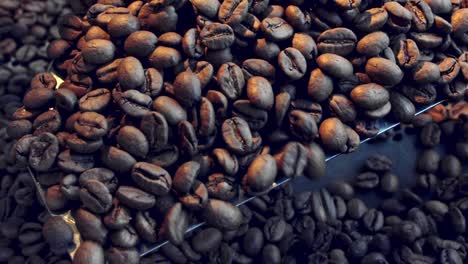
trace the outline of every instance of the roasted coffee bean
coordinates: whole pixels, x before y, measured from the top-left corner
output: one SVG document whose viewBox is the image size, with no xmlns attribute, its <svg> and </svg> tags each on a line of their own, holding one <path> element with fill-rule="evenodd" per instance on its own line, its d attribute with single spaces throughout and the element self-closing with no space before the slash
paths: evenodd
<svg viewBox="0 0 468 264">
<path fill-rule="evenodd" d="M 428 123 L 422 128 L 420 136 L 420 140 L 424 147 L 433 147 L 439 144 L 440 142 L 441 130 L 438 124 L 434 123 Z"/>
<path fill-rule="evenodd" d="M 149 112 L 149 108 L 152 102 L 151 97 L 136 90 L 126 90 L 121 96 L 118 100 L 118 103 L 124 112 L 131 116 L 136 117 L 141 117 Z"/>
<path fill-rule="evenodd" d="M 95 213 L 101 214 L 107 212 L 111 208 L 112 202 L 112 196 L 107 188 L 104 184 L 99 181 L 95 180 L 86 180 L 82 183 L 82 187 L 80 191 L 80 199 L 84 207 Z"/>
<path fill-rule="evenodd" d="M 371 8 L 360 14 L 354 19 L 354 23 L 356 27 L 360 30 L 364 32 L 372 32 L 377 30 L 384 26 L 387 21 L 388 17 L 388 14 L 386 10 L 382 8 Z"/>
<path fill-rule="evenodd" d="M 379 177 L 376 173 L 372 172 L 366 172 L 359 174 L 355 179 L 355 186 L 362 189 L 372 189 L 378 186 L 379 182 Z"/>
<path fill-rule="evenodd" d="M 79 100 L 79 107 L 81 111 L 86 112 L 100 112 L 104 110 L 108 105 L 109 104 L 111 99 L 111 95 L 110 91 L 104 88 L 100 88 L 102 89 L 97 89 L 90 92 L 86 94 L 82 97 Z M 58 91 L 65 90 L 63 89 L 59 89 Z"/>
<path fill-rule="evenodd" d="M 353 31 L 342 27 L 337 27 L 339 28 L 334 28 L 323 32 L 319 35 L 317 48 L 320 53 L 333 53 L 341 56 L 345 56 L 349 54 L 353 51 L 355 47 L 357 42 L 357 38 Z"/>
<path fill-rule="evenodd" d="M 148 31 L 140 30 L 142 31 L 137 31 L 130 34 L 126 39 L 124 44 L 124 48 L 128 55 L 138 57 L 144 57 L 150 55 L 155 48 L 158 41 L 158 39 L 154 33 Z"/>
<path fill-rule="evenodd" d="M 72 263 L 81 264 L 87 263 L 91 264 L 104 263 L 105 261 L 104 251 L 101 245 L 97 243 L 90 241 L 85 241 L 80 244 L 80 245 L 77 250 L 75 256 Z"/>
<path fill-rule="evenodd" d="M 404 74 L 400 68 L 393 62 L 383 58 L 375 57 L 368 60 L 365 67 L 366 72 L 369 76 L 371 80 L 379 84 L 386 86 L 393 86 L 399 83 L 402 79 Z"/>
<path fill-rule="evenodd" d="M 50 217 L 44 225 L 42 230 L 44 238 L 50 246 L 52 251 L 56 254 L 64 254 L 69 249 L 74 247 L 73 236 L 73 231 L 69 225 L 65 221 L 59 217 Z"/>
<path fill-rule="evenodd" d="M 261 29 L 267 39 L 277 42 L 278 41 L 283 41 L 288 39 L 292 37 L 294 32 L 294 31 L 293 27 L 286 22 L 286 21 L 279 17 L 267 17 L 262 21 L 261 25 Z"/>
<path fill-rule="evenodd" d="M 46 132 L 53 133 L 57 132 L 62 122 L 61 121 L 61 117 L 59 113 L 55 110 L 50 110 L 48 111 L 43 113 L 38 116 L 34 119 L 33 123 L 34 135 L 39 135 Z"/>
<path fill-rule="evenodd" d="M 138 162 L 133 166 L 132 171 L 132 178 L 138 186 L 144 190 L 156 195 L 163 195 L 168 193 L 172 185 L 172 179 L 167 171 L 160 167 L 159 166 L 144 162 Z"/>
<path fill-rule="evenodd" d="M 189 215 L 187 211 L 183 208 L 181 203 L 176 203 L 167 213 L 164 219 L 161 232 L 170 240 L 172 244 L 179 245 L 183 241 L 185 233 L 188 227 L 189 222 Z"/>
<path fill-rule="evenodd" d="M 222 201 L 214 199 L 210 199 L 204 210 L 204 218 L 208 223 L 214 227 L 219 228 L 226 230 L 232 230 L 238 228 L 241 223 L 242 219 L 242 215 L 239 209 L 235 206 L 227 202 Z"/>
<path fill-rule="evenodd" d="M 108 131 L 108 125 L 107 121 L 105 117 L 95 112 L 83 112 L 74 123 L 74 128 L 77 133 L 85 138 L 93 140 L 94 139 L 98 139 L 104 136 Z"/>
<path fill-rule="evenodd" d="M 94 167 L 95 161 L 93 156 L 84 154 L 75 153 L 69 150 L 65 150 L 60 153 L 57 157 L 57 164 L 59 168 L 66 172 L 75 173 L 81 173 L 85 171 Z"/>
<path fill-rule="evenodd" d="M 114 203 L 113 208 L 103 217 L 103 221 L 106 227 L 110 228 L 111 229 L 121 229 L 128 225 L 130 223 L 131 217 L 129 209 L 123 206 L 115 200 Z"/>
<path fill-rule="evenodd" d="M 127 249 L 125 248 L 112 247 L 107 250 L 106 251 L 105 255 L 107 260 L 111 263 L 123 263 L 134 264 L 139 263 L 140 257 L 138 251 L 134 248 L 129 248 Z"/>
<path fill-rule="evenodd" d="M 8 124 L 7 131 L 8 136 L 14 139 L 18 139 L 32 132 L 32 124 L 30 121 L 26 120 L 14 120 L 16 121 L 12 121 Z"/>
<path fill-rule="evenodd" d="M 389 46 L 390 41 L 386 33 L 379 31 L 378 32 L 374 32 L 367 35 L 360 39 L 358 43 L 357 42 L 356 50 L 360 53 L 369 57 L 378 55 L 379 54 L 385 49 Z"/>
<path fill-rule="evenodd" d="M 113 231 L 110 235 L 110 239 L 113 245 L 125 248 L 129 248 L 134 247 L 139 243 L 139 237 L 135 229 L 131 226 L 127 226 L 124 228 L 119 230 Z"/>
<path fill-rule="evenodd" d="M 84 209 L 78 209 L 73 215 L 75 219 L 77 228 L 80 233 L 81 237 L 85 240 L 89 240 L 94 241 L 101 244 L 105 243 L 106 239 L 107 239 L 108 231 L 106 227 L 99 216 L 92 213 Z"/>
<path fill-rule="evenodd" d="M 430 28 L 434 22 L 434 16 L 430 7 L 426 2 L 413 1 L 409 1 L 411 2 L 406 3 L 405 8 L 409 10 L 412 16 L 412 26 L 415 30 L 419 32 L 423 32 Z"/>
<path fill-rule="evenodd" d="M 323 121 L 320 126 L 319 130 L 320 138 L 323 144 L 327 150 L 334 152 L 344 152 L 348 149 L 346 145 L 348 138 L 344 124 L 337 118 L 330 118 Z"/>
<path fill-rule="evenodd" d="M 184 106 L 189 107 L 200 101 L 201 97 L 201 85 L 199 80 L 196 75 L 187 71 L 185 71 L 179 74 L 178 74 L 173 84 L 175 96 L 178 101 Z"/>
<path fill-rule="evenodd" d="M 158 98 L 154 100 L 152 105 L 153 109 L 163 115 L 167 122 L 170 126 L 176 125 L 180 122 L 187 119 L 187 114 L 186 112 L 177 101 L 169 97 L 165 96 L 159 96 Z"/>
<path fill-rule="evenodd" d="M 291 178 L 297 177 L 302 174 L 304 170 L 307 163 L 307 151 L 305 147 L 301 144 L 297 142 L 290 142 L 285 146 L 280 153 L 275 156 L 276 161 L 278 169 L 281 174 L 286 177 Z"/>
<path fill-rule="evenodd" d="M 321 147 L 316 144 L 310 144 L 306 146 L 307 154 L 307 158 L 306 165 L 304 169 L 305 176 L 311 179 L 318 179 L 322 178 L 325 174 L 325 155 Z"/>
<path fill-rule="evenodd" d="M 181 55 L 179 51 L 175 49 L 170 47 L 158 46 L 150 55 L 148 59 L 150 63 L 154 68 L 159 69 L 171 68 L 179 64 L 182 60 Z"/>
<path fill-rule="evenodd" d="M 312 192 L 311 199 L 312 207 L 312 211 L 313 215 L 317 221 L 322 222 L 332 222 L 336 220 L 337 214 L 335 205 L 331 195 L 326 189 L 322 189 L 319 191 Z"/>
<path fill-rule="evenodd" d="M 149 144 L 147 140 L 145 135 L 138 129 L 132 126 L 123 126 L 119 131 L 116 136 L 116 140 L 119 145 L 122 149 L 126 151 L 130 154 L 136 157 L 144 157 L 148 154 L 149 148 Z"/>
<path fill-rule="evenodd" d="M 203 29 L 200 33 L 200 38 L 203 45 L 210 49 L 218 50 L 227 48 L 231 46 L 234 42 L 235 38 L 233 29 L 229 25 L 217 23 L 211 23 L 203 28 Z"/>
<path fill-rule="evenodd" d="M 203 230 L 199 233 L 193 237 L 192 242 L 193 249 L 197 252 L 201 253 L 205 253 L 211 251 L 215 251 L 219 247 L 222 240 L 222 232 L 215 228 L 208 228 Z"/>
<path fill-rule="evenodd" d="M 112 42 L 108 40 L 100 39 L 94 39 L 87 42 L 82 52 L 83 57 L 86 62 L 92 64 L 104 64 L 112 61 L 114 58 L 116 48 Z"/>
<path fill-rule="evenodd" d="M 226 0 L 228 1 L 223 1 L 219 8 L 218 14 L 218 18 L 221 22 L 226 23 L 230 25 L 235 25 L 240 23 L 245 17 L 247 13 L 249 6 L 249 4 L 247 0 Z"/>
<path fill-rule="evenodd" d="M 121 89 L 125 90 L 136 89 L 143 85 L 145 81 L 144 70 L 142 65 L 139 60 L 134 57 L 125 57 L 120 63 L 117 69 L 117 73 L 118 77 L 117 78 L 119 82 Z"/>
<path fill-rule="evenodd" d="M 351 98 L 356 105 L 360 107 L 365 109 L 374 110 L 383 106 L 389 101 L 390 97 L 388 91 L 380 85 L 375 83 L 366 84 L 360 85 L 354 88 L 351 92 Z"/>
<path fill-rule="evenodd" d="M 38 171 L 46 171 L 50 169 L 54 164 L 59 151 L 59 145 L 58 140 L 54 134 L 48 133 L 43 133 L 38 136 L 30 142 L 29 157 L 28 162 L 31 167 L 32 168 Z"/>
<path fill-rule="evenodd" d="M 364 214 L 368 211 L 367 207 L 362 200 L 356 198 L 352 198 L 354 199 L 349 200 L 347 204 L 348 211 L 348 215 L 352 218 L 357 220 L 364 216 Z"/>
<path fill-rule="evenodd" d="M 442 176 L 447 177 L 458 177 L 462 172 L 462 164 L 458 158 L 456 156 L 452 155 L 448 155 L 444 157 L 440 160 L 440 162 L 439 169 Z"/>
<path fill-rule="evenodd" d="M 319 56 L 316 61 L 320 69 L 331 76 L 340 79 L 345 79 L 349 77 L 353 74 L 353 66 L 348 60 L 341 56 L 334 54 L 330 53 L 326 53 Z"/>
<path fill-rule="evenodd" d="M 127 15 L 121 15 L 115 16 L 111 19 L 107 25 L 107 30 L 112 37 L 117 38 L 125 37 L 129 35 L 134 32 L 138 31 L 140 28 L 140 24 L 138 20 L 135 16 L 129 14 Z"/>
<path fill-rule="evenodd" d="M 120 186 L 117 191 L 116 195 L 120 202 L 129 207 L 134 209 L 141 210 L 145 210 L 150 208 L 154 206 L 155 202 L 155 198 L 154 196 L 139 189 L 133 187 L 125 186 Z"/>
<path fill-rule="evenodd" d="M 306 74 L 307 64 L 306 60 L 300 51 L 294 48 L 286 48 L 285 50 L 281 51 L 278 57 L 278 64 L 282 71 L 289 79 L 293 80 L 297 80 L 301 78 Z"/>
<path fill-rule="evenodd" d="M 341 197 L 346 200 L 353 198 L 354 194 L 355 194 L 354 189 L 349 183 L 339 180 L 341 181 L 334 181 L 330 184 L 327 187 L 328 191 L 333 194 Z"/>
<path fill-rule="evenodd" d="M 244 189 L 250 193 L 261 193 L 268 190 L 272 185 L 276 177 L 277 172 L 276 161 L 271 155 L 266 154 L 257 157 L 251 163 L 243 180 Z"/>
<path fill-rule="evenodd" d="M 439 67 L 435 64 L 431 62 L 419 62 L 412 70 L 412 77 L 415 82 L 420 83 L 429 83 L 437 81 L 440 79 L 441 75 Z"/>
</svg>

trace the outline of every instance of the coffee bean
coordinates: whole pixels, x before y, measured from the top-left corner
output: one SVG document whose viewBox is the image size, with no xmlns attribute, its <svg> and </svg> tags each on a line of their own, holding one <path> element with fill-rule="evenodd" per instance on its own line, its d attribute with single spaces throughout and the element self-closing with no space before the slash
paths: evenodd
<svg viewBox="0 0 468 264">
<path fill-rule="evenodd" d="M 307 151 L 303 145 L 297 142 L 290 142 L 285 146 L 280 153 L 275 156 L 276 161 L 278 169 L 281 174 L 286 177 L 291 177 L 293 178 L 303 174 L 302 173 L 304 170 L 307 163 Z"/>
<path fill-rule="evenodd" d="M 122 94 L 120 99 L 118 99 L 118 103 L 121 108 L 129 115 L 135 117 L 141 117 L 149 112 L 149 107 L 152 101 L 151 97 L 136 90 L 128 90 L 123 93 Z"/>
<path fill-rule="evenodd" d="M 353 31 L 343 27 L 333 28 L 334 29 L 327 30 L 321 33 L 318 38 L 318 51 L 321 53 L 333 53 L 341 56 L 345 56 L 351 53 L 354 49 L 356 45 L 357 38 Z"/>
<path fill-rule="evenodd" d="M 169 97 L 165 96 L 159 96 L 158 98 L 153 101 L 153 106 L 152 104 L 153 109 L 162 114 L 166 120 L 168 124 L 172 126 L 177 124 L 182 121 L 187 119 L 187 114 L 186 112 L 180 105 L 177 101 Z"/>
<path fill-rule="evenodd" d="M 73 248 L 75 246 L 73 240 L 73 230 L 67 224 L 64 220 L 59 217 L 50 217 L 44 225 L 42 232 L 45 239 L 50 246 L 52 251 L 56 254 L 62 254 L 66 252 L 69 248 Z"/>
<path fill-rule="evenodd" d="M 80 191 L 80 199 L 83 203 L 84 207 L 95 213 L 101 214 L 107 212 L 111 208 L 112 202 L 112 197 L 109 191 L 105 185 L 99 181 L 95 180 L 86 180 L 82 183 L 82 187 Z"/>
<path fill-rule="evenodd" d="M 232 230 L 237 228 L 241 223 L 242 219 L 242 215 L 239 209 L 235 206 L 227 202 L 222 201 L 214 199 L 210 199 L 204 210 L 204 218 L 208 223 L 214 227 L 219 228 L 226 230 Z"/>
<path fill-rule="evenodd" d="M 112 247 L 107 250 L 105 254 L 106 258 L 109 262 L 110 263 L 120 263 L 124 262 L 130 264 L 134 264 L 139 263 L 140 257 L 138 252 L 136 249 L 132 248 L 125 249 L 125 248 Z"/>
<path fill-rule="evenodd" d="M 130 34 L 126 39 L 124 45 L 125 50 L 128 55 L 138 57 L 144 57 L 150 55 L 152 51 L 156 48 L 156 46 L 158 39 L 154 33 L 147 31 L 142 30 L 140 31 L 136 31 Z"/>
<path fill-rule="evenodd" d="M 288 39 L 292 37 L 294 32 L 293 28 L 286 21 L 281 18 L 277 17 L 268 17 L 263 20 L 261 25 L 261 29 L 265 35 L 266 38 L 275 42 L 279 41 L 283 41 Z"/>
<path fill-rule="evenodd" d="M 347 150 L 346 144 L 348 137 L 344 126 L 340 119 L 336 118 L 330 118 L 323 121 L 320 126 L 319 130 L 320 138 L 323 144 L 327 150 L 334 152 L 343 152 Z"/>
<path fill-rule="evenodd" d="M 439 126 L 435 123 L 429 123 L 425 125 L 421 131 L 420 138 L 421 143 L 426 147 L 433 147 L 439 144 L 440 142 L 441 131 Z"/>
<path fill-rule="evenodd" d="M 412 16 L 412 25 L 413 29 L 419 32 L 421 32 L 425 31 L 432 26 L 432 25 L 434 21 L 434 17 L 431 9 L 429 5 L 425 2 L 413 1 L 411 1 L 406 3 L 405 8 L 410 11 L 410 12 Z"/>
<path fill-rule="evenodd" d="M 73 260 L 73 263 L 79 264 L 90 263 L 94 264 L 101 263 L 105 262 L 104 251 L 101 245 L 91 241 L 85 241 L 80 244 L 80 245 L 77 250 L 75 256 Z"/>
<path fill-rule="evenodd" d="M 29 155 L 29 165 L 34 169 L 38 171 L 46 171 L 50 169 L 54 164 L 59 151 L 58 138 L 57 140 L 56 136 L 50 133 L 44 133 L 33 139 L 30 144 Z"/>
<path fill-rule="evenodd" d="M 83 56 L 84 60 L 88 63 L 95 64 L 104 64 L 109 62 L 113 60 L 115 53 L 116 48 L 113 43 L 108 40 L 100 39 L 95 39 L 87 42 L 83 50 Z"/>
<path fill-rule="evenodd" d="M 118 189 L 116 194 L 119 201 L 131 208 L 139 210 L 145 210 L 150 208 L 154 206 L 155 202 L 155 198 L 154 196 L 136 188 L 127 186 L 120 186 Z"/>
<path fill-rule="evenodd" d="M 429 83 L 437 81 L 440 79 L 440 72 L 439 67 L 435 64 L 431 62 L 420 62 L 413 68 L 412 73 L 412 77 L 415 82 L 420 83 Z"/>
<path fill-rule="evenodd" d="M 181 62 L 181 56 L 180 52 L 175 49 L 170 47 L 158 46 L 153 51 L 150 55 L 148 59 L 149 62 L 153 67 L 157 69 L 161 69 L 170 68 L 175 66 Z"/>
<path fill-rule="evenodd" d="M 316 61 L 321 70 L 333 77 L 340 79 L 345 79 L 353 74 L 353 67 L 351 63 L 345 58 L 335 54 L 327 53 L 319 56 Z"/>
<path fill-rule="evenodd" d="M 77 228 L 80 233 L 81 237 L 85 240 L 95 241 L 96 242 L 102 244 L 107 240 L 108 231 L 104 225 L 104 224 L 99 216 L 92 213 L 84 209 L 78 209 L 73 215 L 75 219 Z"/>
<path fill-rule="evenodd" d="M 172 184 L 172 180 L 168 172 L 162 168 L 156 165 L 149 163 L 142 162 L 138 162 L 133 166 L 132 171 L 132 179 L 144 190 L 156 195 L 163 195 L 168 193 Z"/>
<path fill-rule="evenodd" d="M 325 100 L 332 94 L 333 90 L 333 80 L 321 70 L 317 68 L 311 72 L 310 78 L 308 84 L 308 94 L 311 98 L 312 99 L 318 102 L 321 102 Z"/>
<path fill-rule="evenodd" d="M 207 48 L 212 49 L 218 50 L 227 48 L 231 46 L 234 42 L 234 33 L 232 28 L 228 25 L 217 23 L 211 23 L 203 28 L 203 29 L 200 33 L 200 37 L 201 41 Z"/>
<path fill-rule="evenodd" d="M 380 85 L 375 83 L 370 83 L 366 84 L 360 85 L 354 88 L 351 92 L 351 98 L 356 105 L 365 109 L 374 110 L 383 106 L 389 101 L 390 97 L 388 91 Z"/>
<path fill-rule="evenodd" d="M 249 4 L 247 0 L 226 0 L 228 1 L 223 1 L 219 8 L 218 14 L 218 18 L 221 22 L 226 23 L 230 25 L 234 25 L 240 23 L 245 17 L 247 13 Z"/>
<path fill-rule="evenodd" d="M 117 142 L 123 150 L 127 151 L 130 154 L 136 157 L 144 157 L 148 154 L 149 148 L 149 144 L 143 132 L 136 128 L 132 126 L 123 126 L 119 131 L 116 137 Z"/>
<path fill-rule="evenodd" d="M 308 60 L 315 59 L 317 55 L 318 50 L 315 42 L 313 38 L 310 36 L 306 34 L 302 33 L 296 33 L 293 35 L 292 46 L 292 47 L 300 51 L 303 55 L 306 60 Z M 278 48 L 278 52 L 279 54 L 279 50 Z"/>
<path fill-rule="evenodd" d="M 379 177 L 376 173 L 372 172 L 366 172 L 359 174 L 355 179 L 355 186 L 362 189 L 372 189 L 378 186 L 379 182 Z"/>
<path fill-rule="evenodd" d="M 365 67 L 367 73 L 372 80 L 379 84 L 384 85 L 393 86 L 399 83 L 402 79 L 404 74 L 398 66 L 393 62 L 389 60 L 382 58 L 375 57 L 368 60 Z"/>
<path fill-rule="evenodd" d="M 274 158 L 269 154 L 259 156 L 253 160 L 248 169 L 246 175 L 243 179 L 244 190 L 245 189 L 250 193 L 261 193 L 268 190 L 272 185 L 276 177 L 277 171 L 276 162 Z"/>
<path fill-rule="evenodd" d="M 281 51 L 278 57 L 278 64 L 281 69 L 289 79 L 293 80 L 297 80 L 303 77 L 305 74 L 307 66 L 307 63 L 304 57 L 300 51 L 294 48 L 286 48 L 285 50 Z"/>
<path fill-rule="evenodd" d="M 116 229 L 118 230 L 123 228 L 129 224 L 131 219 L 130 211 L 119 203 L 114 201 L 114 204 L 112 209 L 104 216 L 103 221 L 106 226 L 107 227 L 111 229 Z"/>
</svg>

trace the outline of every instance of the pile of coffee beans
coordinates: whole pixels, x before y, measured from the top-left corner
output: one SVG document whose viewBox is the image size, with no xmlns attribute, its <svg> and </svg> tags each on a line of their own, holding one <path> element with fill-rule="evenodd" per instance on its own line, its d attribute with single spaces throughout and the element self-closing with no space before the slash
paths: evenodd
<svg viewBox="0 0 468 264">
<path fill-rule="evenodd" d="M 34 210 L 37 214 L 33 217 L 28 217 L 28 219 L 18 218 L 11 218 L 7 221 L 2 223 L 0 230 L 0 263 L 16 264 L 31 263 L 43 264 L 48 263 L 67 264 L 71 263 L 69 256 L 65 250 L 71 245 L 61 245 L 57 248 L 50 246 L 56 241 L 62 242 L 67 240 L 73 242 L 73 240 L 68 240 L 73 237 L 73 233 L 69 225 L 64 222 L 60 217 L 52 218 L 46 211 L 42 212 Z"/>
<path fill-rule="evenodd" d="M 77 251 L 76 263 L 103 263 L 106 251 L 111 262 L 125 256 L 138 256 L 137 245 L 169 239 L 174 245 L 181 245 L 189 223 L 205 221 L 211 226 L 227 232 L 238 229 L 243 223 L 243 212 L 230 202 L 237 197 L 245 195 L 261 195 L 269 191 L 277 178 L 304 176 L 318 179 L 325 173 L 325 153 L 351 152 L 357 149 L 361 138 L 378 134 L 377 120 L 387 116 L 403 122 L 411 122 L 417 106 L 433 103 L 438 95 L 457 99 L 462 97 L 468 81 L 466 3 L 415 0 L 391 2 L 377 0 L 345 1 L 191 0 L 162 0 L 140 1 L 110 0 L 90 5 L 83 17 L 69 14 L 61 18 L 58 28 L 61 38 L 50 43 L 46 54 L 55 61 L 56 71 L 65 78 L 59 88 L 51 73 L 37 74 L 23 98 L 24 106 L 14 112 L 7 131 L 15 143 L 8 151 L 8 162 L 23 170 L 29 167 L 46 188 L 46 205 L 56 213 L 72 209 L 84 242 Z M 362 186 L 369 187 L 375 183 L 374 175 L 363 175 Z"/>
<path fill-rule="evenodd" d="M 30 81 L 35 74 L 46 71 L 50 62 L 47 56 L 47 48 L 49 41 L 61 38 L 60 37 L 58 26 L 60 16 L 70 12 L 65 0 L 39 0 L 35 1 L 27 0 L 2 0 L 0 3 L 0 115 L 0 122 L 3 127 L 16 109 L 22 106 L 22 98 L 26 90 L 28 90 Z"/>
<path fill-rule="evenodd" d="M 413 188 L 400 187 L 400 177 L 414 177 L 409 169 L 408 175 L 395 175 L 391 168 L 397 165 L 388 157 L 377 154 L 370 156 L 363 165 L 363 170 L 350 181 L 339 180 L 331 183 L 327 187 L 316 191 L 297 193 L 288 185 L 259 197 L 240 207 L 243 215 L 242 225 L 236 230 L 225 231 L 210 227 L 197 230 L 180 245 L 167 244 L 158 252 L 141 259 L 141 263 L 332 263 L 338 264 L 357 263 L 369 264 L 400 263 L 446 263 L 461 264 L 467 261 L 468 240 L 466 242 L 468 209 L 466 205 L 467 193 L 464 189 L 464 182 L 468 177 L 467 165 L 468 159 L 468 104 L 464 102 L 443 109 L 452 114 L 454 109 L 464 109 L 464 117 L 460 121 L 458 114 L 461 110 L 455 110 L 455 115 L 447 116 L 439 124 L 431 121 L 434 111 L 424 116 L 425 124 L 418 123 L 419 146 L 423 146 L 421 153 L 414 162 L 417 179 Z M 382 201 L 374 208 L 369 205 L 371 201 L 362 195 L 374 191 Z M 447 151 L 442 156 L 440 149 L 434 149 L 440 145 Z M 431 144 L 426 144 L 429 137 Z"/>
</svg>

